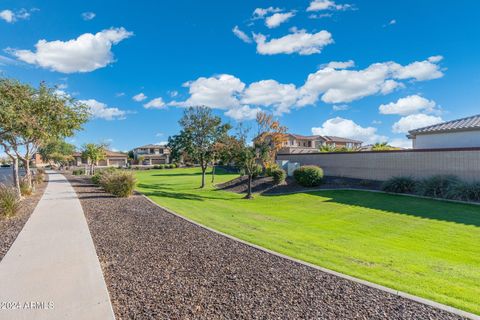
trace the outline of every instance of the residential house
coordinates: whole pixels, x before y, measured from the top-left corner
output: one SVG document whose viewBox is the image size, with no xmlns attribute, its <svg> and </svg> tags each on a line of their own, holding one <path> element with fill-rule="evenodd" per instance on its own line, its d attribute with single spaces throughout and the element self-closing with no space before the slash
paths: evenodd
<svg viewBox="0 0 480 320">
<path fill-rule="evenodd" d="M 362 141 L 351 139 L 333 136 L 324 136 L 318 135 L 306 136 L 295 134 L 287 134 L 287 138 L 282 149 L 281 148 L 280 153 L 309 153 L 316 152 L 323 146 L 330 146 L 338 148 L 342 148 L 357 149 L 361 147 Z"/>
<path fill-rule="evenodd" d="M 125 153 L 112 151 L 110 150 L 105 150 L 105 155 L 106 155 L 105 159 L 101 160 L 96 163 L 96 166 L 103 167 L 123 167 L 127 166 L 128 162 L 128 155 Z M 73 164 L 77 166 L 83 166 L 88 164 L 88 160 L 82 157 L 82 153 L 76 151 L 73 155 L 74 160 Z"/>
<path fill-rule="evenodd" d="M 150 144 L 133 149 L 134 159 L 137 161 L 142 160 L 142 163 L 138 163 L 140 164 L 147 165 L 166 164 L 170 163 L 170 149 L 164 145 L 160 145 Z"/>
<path fill-rule="evenodd" d="M 451 148 L 463 148 L 480 147 L 480 114 L 425 127 L 409 131 L 408 138 L 412 140 L 413 148 L 416 149 L 428 149 Z"/>
</svg>

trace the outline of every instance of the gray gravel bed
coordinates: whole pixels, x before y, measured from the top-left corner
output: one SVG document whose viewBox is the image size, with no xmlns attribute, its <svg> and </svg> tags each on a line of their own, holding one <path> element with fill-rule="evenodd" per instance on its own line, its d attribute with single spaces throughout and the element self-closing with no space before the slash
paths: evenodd
<svg viewBox="0 0 480 320">
<path fill-rule="evenodd" d="M 0 261 L 1 261 L 15 240 L 25 224 L 33 212 L 35 208 L 42 196 L 46 187 L 47 183 L 44 183 L 36 188 L 36 192 L 32 195 L 23 199 L 21 203 L 21 207 L 19 211 L 15 216 L 8 218 L 0 215 Z"/>
<path fill-rule="evenodd" d="M 344 279 L 317 270 L 259 250 L 204 229 L 166 212 L 138 195 L 125 199 L 111 197 L 82 178 L 70 176 L 69 178 L 79 195 L 104 273 L 117 319 L 460 319 L 460 317 Z"/>
</svg>

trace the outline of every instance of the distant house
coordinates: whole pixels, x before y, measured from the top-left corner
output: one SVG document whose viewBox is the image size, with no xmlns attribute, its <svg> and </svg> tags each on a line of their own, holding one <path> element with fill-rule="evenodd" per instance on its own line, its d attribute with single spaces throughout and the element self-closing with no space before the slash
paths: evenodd
<svg viewBox="0 0 480 320">
<path fill-rule="evenodd" d="M 323 146 L 331 146 L 337 148 L 341 148 L 356 149 L 361 147 L 362 141 L 339 137 L 333 136 L 322 136 L 318 135 L 306 136 L 295 134 L 287 134 L 287 139 L 284 143 L 283 147 L 280 151 L 280 153 L 303 153 L 314 152 L 319 150 Z"/>
<path fill-rule="evenodd" d="M 170 149 L 164 145 L 160 145 L 150 144 L 133 149 L 134 159 L 137 161 L 142 160 L 142 164 L 147 165 L 166 164 L 170 163 Z"/>
<path fill-rule="evenodd" d="M 127 165 L 128 159 L 128 155 L 125 153 L 117 152 L 109 150 L 105 150 L 106 157 L 102 160 L 98 161 L 97 166 L 104 167 L 123 167 Z M 73 160 L 74 165 L 78 166 L 82 166 L 88 164 L 87 159 L 83 158 L 81 152 L 76 152 L 73 154 L 74 162 Z"/>
<path fill-rule="evenodd" d="M 412 140 L 414 150 L 415 149 L 426 149 L 449 148 L 457 148 L 480 147 L 480 114 L 464 118 L 450 121 L 417 129 L 409 131 L 408 138 Z"/>
</svg>

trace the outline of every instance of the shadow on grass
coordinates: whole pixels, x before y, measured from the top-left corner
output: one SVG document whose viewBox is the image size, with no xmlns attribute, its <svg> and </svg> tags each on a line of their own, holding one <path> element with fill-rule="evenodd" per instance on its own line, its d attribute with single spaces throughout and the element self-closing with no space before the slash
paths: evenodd
<svg viewBox="0 0 480 320">
<path fill-rule="evenodd" d="M 145 184 L 141 183 L 137 186 L 140 192 L 147 196 L 162 197 L 172 198 L 177 199 L 185 200 L 204 201 L 208 199 L 211 200 L 230 200 L 223 197 L 219 195 L 218 197 L 209 196 L 205 194 L 199 194 L 187 193 L 175 191 L 176 188 L 163 185 L 153 184 Z M 199 187 L 194 190 L 201 190 Z"/>
<path fill-rule="evenodd" d="M 310 194 L 328 198 L 327 202 L 336 203 L 384 211 L 393 213 L 402 214 L 428 219 L 450 222 L 480 227 L 480 206 L 474 205 L 440 201 L 432 199 L 424 199 L 397 195 L 377 193 L 365 191 L 335 190 L 326 190 L 327 191 L 304 192 Z M 268 195 L 268 197 L 274 197 L 278 195 Z"/>
</svg>

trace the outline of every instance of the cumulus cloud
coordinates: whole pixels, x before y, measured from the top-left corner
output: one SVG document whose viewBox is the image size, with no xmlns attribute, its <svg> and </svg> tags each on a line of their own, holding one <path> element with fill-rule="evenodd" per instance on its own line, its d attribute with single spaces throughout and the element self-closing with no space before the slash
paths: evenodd
<svg viewBox="0 0 480 320">
<path fill-rule="evenodd" d="M 434 116 L 420 113 L 418 114 L 413 114 L 403 117 L 392 126 L 392 131 L 395 133 L 407 133 L 412 130 L 432 125 L 437 124 L 443 122 L 442 117 Z"/>
<path fill-rule="evenodd" d="M 257 53 L 264 55 L 287 54 L 297 53 L 301 55 L 308 55 L 320 53 L 324 47 L 334 42 L 331 33 L 325 30 L 312 34 L 305 31 L 307 30 L 298 30 L 294 29 L 292 33 L 284 36 L 280 38 L 276 38 L 268 40 L 266 36 L 262 34 L 255 34 L 254 39 L 257 45 Z"/>
<path fill-rule="evenodd" d="M 88 21 L 94 19 L 96 16 L 97 15 L 93 12 L 85 12 L 81 15 L 83 19 L 83 20 Z"/>
<path fill-rule="evenodd" d="M 394 147 L 407 149 L 408 148 L 412 148 L 412 141 L 407 139 L 400 139 L 396 138 L 389 141 L 388 144 Z"/>
<path fill-rule="evenodd" d="M 411 95 L 404 98 L 400 98 L 395 102 L 380 105 L 379 110 L 381 114 L 386 114 L 407 115 L 421 112 L 431 112 L 435 110 L 436 105 L 435 101 L 427 99 L 418 95 Z"/>
<path fill-rule="evenodd" d="M 400 80 L 411 80 L 422 81 L 434 79 L 444 75 L 441 71 L 439 65 L 427 60 L 414 62 L 405 66 L 393 62 L 375 63 L 362 70 L 348 70 L 336 68 L 328 65 L 314 73 L 309 75 L 304 85 L 301 89 L 301 98 L 298 104 L 303 105 L 313 104 L 317 102 L 320 97 L 323 102 L 330 103 L 344 103 L 353 101 L 368 96 L 378 94 L 387 94 L 398 88 L 405 86 Z M 421 70 L 414 66 L 422 65 Z"/>
<path fill-rule="evenodd" d="M 281 12 L 282 10 L 283 9 L 273 7 L 269 7 L 267 8 L 256 8 L 253 13 L 253 19 L 259 19 L 264 18 L 267 14 Z"/>
<path fill-rule="evenodd" d="M 132 97 L 133 100 L 139 102 L 140 102 L 148 98 L 145 94 L 141 92 L 141 93 L 138 94 Z"/>
<path fill-rule="evenodd" d="M 332 10 L 347 10 L 352 8 L 352 5 L 348 4 L 336 4 L 335 1 L 327 0 L 315 0 L 311 1 L 308 8 L 307 7 L 307 11 L 313 11 Z"/>
<path fill-rule="evenodd" d="M 104 103 L 97 101 L 93 99 L 89 99 L 87 100 L 79 100 L 79 102 L 86 105 L 90 108 L 89 112 L 93 118 L 108 120 L 121 120 L 126 118 L 126 111 L 121 110 L 115 107 L 109 107 Z"/>
<path fill-rule="evenodd" d="M 232 30 L 235 36 L 242 40 L 243 42 L 247 43 L 251 43 L 253 42 L 251 38 L 237 26 L 235 26 Z"/>
<path fill-rule="evenodd" d="M 101 31 L 95 34 L 87 33 L 80 35 L 78 38 L 66 41 L 55 40 L 55 41 L 39 40 L 35 46 L 36 51 L 26 50 L 10 50 L 12 54 L 22 61 L 48 69 L 64 73 L 89 72 L 106 66 L 114 62 L 114 58 L 111 48 L 123 40 L 130 37 L 134 34 L 123 28 L 112 28 Z"/>
<path fill-rule="evenodd" d="M 162 98 L 160 97 L 153 99 L 144 105 L 145 108 L 148 109 L 160 109 L 165 107 L 166 105 Z"/>
<path fill-rule="evenodd" d="M 39 9 L 34 9 L 28 10 L 23 8 L 15 12 L 11 10 L 7 9 L 0 11 L 0 19 L 1 19 L 8 23 L 13 23 L 19 20 L 23 20 L 27 19 L 31 16 L 31 12 L 38 10 Z"/>
<path fill-rule="evenodd" d="M 370 144 L 378 142 L 386 141 L 388 137 L 382 136 L 377 134 L 377 128 L 371 127 L 363 127 L 357 124 L 353 121 L 349 119 L 345 119 L 340 117 L 329 119 L 324 122 L 321 127 L 312 127 L 312 134 L 317 135 L 322 135 L 343 137 L 362 141 L 366 144 Z"/>
<path fill-rule="evenodd" d="M 224 113 L 226 114 L 225 115 L 234 119 L 238 121 L 248 120 L 252 120 L 256 118 L 257 113 L 261 111 L 261 109 L 259 108 L 252 108 L 248 105 L 244 105 L 239 107 L 233 108 Z"/>
<path fill-rule="evenodd" d="M 242 103 L 260 106 L 273 106 L 277 115 L 284 113 L 288 113 L 291 106 L 295 104 L 298 97 L 298 91 L 294 84 L 281 84 L 274 80 L 263 80 L 261 81 L 252 83 L 246 89 L 243 94 Z"/>
<path fill-rule="evenodd" d="M 329 67 L 327 68 L 342 69 L 346 69 L 351 68 L 355 66 L 355 64 L 353 60 L 348 60 L 350 61 L 334 61 L 330 62 L 325 65 L 321 66 L 322 68 Z"/>
<path fill-rule="evenodd" d="M 265 24 L 269 29 L 275 28 L 279 26 L 283 23 L 287 21 L 294 16 L 295 16 L 295 14 L 292 10 L 291 12 L 281 13 L 276 13 L 270 16 L 265 19 Z"/>
</svg>

